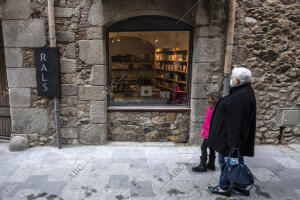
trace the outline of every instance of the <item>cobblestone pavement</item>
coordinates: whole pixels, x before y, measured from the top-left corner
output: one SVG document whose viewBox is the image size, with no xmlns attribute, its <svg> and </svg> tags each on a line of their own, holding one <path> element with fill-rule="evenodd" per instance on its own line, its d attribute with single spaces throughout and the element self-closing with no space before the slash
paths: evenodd
<svg viewBox="0 0 300 200">
<path fill-rule="evenodd" d="M 38 200 L 42 199 L 49 200 L 121 200 L 131 199 L 136 200 L 175 200 L 179 199 L 186 200 L 207 199 L 226 200 L 223 196 L 211 195 L 207 190 L 208 185 L 214 185 L 218 182 L 219 168 L 214 172 L 198 174 L 191 171 L 191 167 L 196 165 L 199 161 L 200 148 L 193 146 L 176 146 L 171 143 L 113 143 L 103 146 L 78 146 L 66 147 L 60 150 L 54 147 L 35 147 L 22 152 L 8 152 L 8 145 L 0 142 L 0 200 Z M 300 145 L 280 146 L 266 146 L 256 146 L 256 156 L 252 158 L 246 158 L 245 161 L 255 176 L 255 184 L 251 192 L 251 196 L 247 198 L 238 196 L 234 196 L 228 199 L 300 199 Z"/>
</svg>

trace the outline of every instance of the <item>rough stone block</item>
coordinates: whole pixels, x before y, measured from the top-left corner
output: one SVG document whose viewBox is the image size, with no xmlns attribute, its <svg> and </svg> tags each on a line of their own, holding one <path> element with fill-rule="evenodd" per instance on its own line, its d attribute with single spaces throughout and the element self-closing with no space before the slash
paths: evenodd
<svg viewBox="0 0 300 200">
<path fill-rule="evenodd" d="M 209 17 L 207 12 L 204 7 L 204 1 L 206 0 L 200 0 L 200 1 L 197 6 L 196 11 L 196 15 L 195 19 L 196 25 L 208 25 L 209 23 Z"/>
<path fill-rule="evenodd" d="M 223 50 L 224 42 L 222 38 L 196 38 L 194 41 L 195 46 L 193 54 L 193 62 L 196 63 L 212 63 L 221 64 L 222 60 L 223 60 L 222 55 Z"/>
<path fill-rule="evenodd" d="M 25 88 L 24 87 L 32 88 L 36 88 L 36 72 L 34 68 L 9 68 L 5 71 L 7 71 L 8 87 L 10 88 L 19 87 Z"/>
<path fill-rule="evenodd" d="M 20 68 L 23 66 L 23 56 L 22 52 L 20 48 L 5 48 L 5 57 L 6 67 L 9 68 L 9 67 Z"/>
<path fill-rule="evenodd" d="M 107 128 L 106 124 L 88 124 L 86 125 L 82 125 L 82 127 L 80 129 L 80 135 L 79 133 L 80 138 L 80 142 L 83 144 L 105 144 L 107 141 Z"/>
<path fill-rule="evenodd" d="M 66 48 L 66 57 L 71 59 L 75 59 L 76 57 L 76 48 L 75 43 L 70 43 L 72 44 L 68 44 Z"/>
<path fill-rule="evenodd" d="M 68 18 L 72 17 L 74 12 L 73 8 L 63 8 L 55 7 L 55 17 L 60 18 Z M 46 13 L 45 11 L 43 16 L 47 17 L 48 15 L 48 10 L 46 10 Z M 62 2 L 61 0 L 60 4 Z"/>
<path fill-rule="evenodd" d="M 91 80 L 91 84 L 94 85 L 106 85 L 106 75 L 105 71 L 106 67 L 105 65 L 96 65 L 92 67 Z"/>
<path fill-rule="evenodd" d="M 93 28 L 88 28 L 86 32 L 87 32 L 87 38 L 90 39 L 101 39 L 102 41 L 103 37 L 103 28 L 101 27 L 91 27 Z"/>
<path fill-rule="evenodd" d="M 30 88 L 10 88 L 9 91 L 9 95 L 10 107 L 29 107 L 30 105 Z"/>
<path fill-rule="evenodd" d="M 95 1 L 95 2 L 91 7 L 88 14 L 88 21 L 90 25 L 97 26 L 103 26 L 103 14 L 102 1 Z"/>
<path fill-rule="evenodd" d="M 58 31 L 56 32 L 57 42 L 75 42 L 75 34 L 74 32 L 66 31 Z"/>
<path fill-rule="evenodd" d="M 105 91 L 105 87 L 103 86 L 82 86 L 80 87 L 79 88 L 79 99 L 82 100 L 100 100 L 100 101 L 105 99 L 106 97 Z"/>
<path fill-rule="evenodd" d="M 104 51 L 103 40 L 82 40 L 80 41 L 79 42 L 79 58 L 87 64 L 93 64 L 91 65 L 101 64 L 105 64 L 105 56 Z"/>
<path fill-rule="evenodd" d="M 64 106 L 77 106 L 78 104 L 78 97 L 76 96 L 70 96 L 68 97 L 63 97 L 61 100 L 61 105 Z"/>
<path fill-rule="evenodd" d="M 209 82 L 209 81 L 211 74 L 209 73 L 211 66 L 211 64 L 209 63 L 193 63 L 192 72 L 192 83 L 198 83 L 196 84 L 205 83 Z"/>
<path fill-rule="evenodd" d="M 15 152 L 16 151 L 23 151 L 27 149 L 28 147 L 28 141 L 26 136 L 21 136 L 15 135 L 17 136 L 12 136 L 10 140 L 9 147 L 9 151 Z"/>
<path fill-rule="evenodd" d="M 11 115 L 12 129 L 13 133 L 22 134 L 43 134 L 47 131 L 48 127 L 48 113 L 46 109 L 38 108 L 11 108 Z"/>
<path fill-rule="evenodd" d="M 195 123 L 191 121 L 190 124 L 190 129 L 189 142 L 190 144 L 199 145 L 201 144 L 203 139 L 202 134 L 202 124 L 197 122 L 198 123 Z"/>
<path fill-rule="evenodd" d="M 90 119 L 92 123 L 106 123 L 107 121 L 107 113 L 106 109 L 107 109 L 105 101 L 98 101 L 96 102 L 92 102 L 90 106 Z"/>
<path fill-rule="evenodd" d="M 205 119 L 206 113 L 208 107 L 207 100 L 205 99 L 191 99 L 191 110 L 190 119 L 192 122 L 196 122 L 200 123 L 201 122 L 203 123 Z"/>
<path fill-rule="evenodd" d="M 195 32 L 196 37 L 204 38 L 211 37 L 221 36 L 222 34 L 222 29 L 221 27 L 213 26 L 201 26 L 196 28 L 196 34 Z"/>
<path fill-rule="evenodd" d="M 78 133 L 76 128 L 63 128 L 62 127 L 61 132 L 63 138 L 73 139 L 78 138 Z"/>
<path fill-rule="evenodd" d="M 191 91 L 191 97 L 195 99 L 207 98 L 208 91 L 207 87 L 208 89 L 208 84 L 192 84 Z"/>
<path fill-rule="evenodd" d="M 44 20 L 38 19 L 31 19 L 29 20 L 2 20 L 4 47 L 41 47 L 46 45 L 45 28 L 44 24 Z"/>
<path fill-rule="evenodd" d="M 59 17 L 64 18 L 72 17 L 73 13 L 73 9 L 71 8 L 55 8 L 55 17 Z"/>
<path fill-rule="evenodd" d="M 61 59 L 60 60 L 60 69 L 61 73 L 75 73 L 76 71 L 76 60 L 72 59 L 67 59 L 63 58 Z"/>
<path fill-rule="evenodd" d="M 75 84 L 62 84 L 61 87 L 61 95 L 64 96 L 68 96 L 77 95 L 77 89 Z"/>
<path fill-rule="evenodd" d="M 0 18 L 3 19 L 28 19 L 30 16 L 31 12 L 30 5 L 31 1 L 29 0 L 21 0 L 23 1 L 17 0 L 7 0 L 5 1 L 0 1 Z"/>
</svg>

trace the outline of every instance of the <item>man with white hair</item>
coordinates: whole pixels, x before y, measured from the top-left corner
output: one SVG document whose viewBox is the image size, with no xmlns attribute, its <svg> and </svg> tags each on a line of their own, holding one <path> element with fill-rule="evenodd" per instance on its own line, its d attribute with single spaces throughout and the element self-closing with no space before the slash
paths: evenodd
<svg viewBox="0 0 300 200">
<path fill-rule="evenodd" d="M 211 120 L 208 141 L 210 147 L 219 153 L 218 161 L 221 169 L 225 168 L 225 159 L 229 154 L 230 151 L 234 151 L 235 149 L 239 149 L 241 156 L 246 156 L 253 157 L 254 155 L 255 136 L 256 124 L 256 101 L 254 92 L 251 86 L 251 73 L 248 69 L 241 67 L 233 69 L 230 82 L 230 94 L 219 101 L 214 110 Z M 224 175 L 223 175 L 221 170 L 220 180 L 217 186 L 208 188 L 212 193 L 227 196 L 231 196 L 231 193 L 248 196 L 250 191 L 245 190 L 245 186 L 235 185 L 234 186 L 230 182 L 223 180 Z M 240 158 L 243 162 L 243 157 Z"/>
</svg>

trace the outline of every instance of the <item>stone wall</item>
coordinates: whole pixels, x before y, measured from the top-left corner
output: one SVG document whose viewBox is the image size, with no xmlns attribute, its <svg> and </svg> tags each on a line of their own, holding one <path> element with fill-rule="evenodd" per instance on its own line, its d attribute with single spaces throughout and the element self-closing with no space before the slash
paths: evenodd
<svg viewBox="0 0 300 200">
<path fill-rule="evenodd" d="M 204 0 L 202 0 L 197 4 L 195 16 L 195 29 L 193 47 L 193 55 L 191 81 L 191 103 L 190 126 L 190 132 L 189 143 L 194 144 L 200 144 L 202 140 L 202 125 L 204 121 L 206 111 L 208 107 L 207 100 L 207 94 L 212 91 L 222 91 L 224 54 L 224 48 L 225 36 L 224 38 L 226 19 L 226 4 L 222 1 L 215 1 L 212 7 L 213 11 L 209 16 L 206 8 Z"/>
<path fill-rule="evenodd" d="M 296 103 L 300 103 L 300 42 L 300 31 L 299 27 L 300 23 L 300 8 L 299 1 L 295 0 L 268 0 L 264 1 L 254 0 L 237 1 L 236 23 L 235 30 L 233 60 L 233 64 L 247 67 L 253 72 L 253 85 L 257 99 L 257 143 L 270 143 L 275 144 L 279 143 L 279 130 L 273 124 L 275 117 L 275 109 L 282 107 L 294 107 Z M 300 142 L 300 133 L 299 129 L 294 129 L 286 128 L 283 140 L 284 143 Z"/>
<path fill-rule="evenodd" d="M 114 141 L 126 141 L 149 142 L 165 142 L 169 141 L 181 143 L 185 143 L 188 142 L 189 134 L 189 112 L 184 112 L 180 113 L 176 112 L 108 112 L 108 139 Z"/>
<path fill-rule="evenodd" d="M 212 9 L 208 13 L 206 0 L 173 1 L 169 0 L 160 1 L 156 0 L 143 1 L 137 0 L 124 1 L 120 0 L 55 0 L 55 7 L 57 42 L 61 55 L 61 84 L 62 89 L 61 110 L 63 144 L 104 144 L 107 140 L 107 129 L 109 138 L 145 141 L 164 140 L 197 144 L 201 142 L 201 128 L 207 107 L 207 92 L 222 90 L 227 11 L 227 1 L 211 0 Z M 182 20 L 194 26 L 193 58 L 192 63 L 190 112 L 169 113 L 165 112 L 107 112 L 107 105 L 105 92 L 106 84 L 106 50 L 104 28 L 116 22 L 130 17 L 151 14 L 171 17 Z M 253 73 L 253 84 L 257 97 L 258 106 L 257 127 L 257 143 L 278 143 L 279 130 L 273 126 L 276 107 L 291 107 L 300 101 L 299 93 L 300 89 L 299 39 L 299 3 L 295 0 L 249 0 L 247 1 L 237 1 L 237 5 L 233 60 L 233 64 L 248 67 Z M 37 96 L 34 62 L 34 48 L 44 46 L 48 44 L 47 0 L 10 0 L 0 2 L 0 16 L 2 25 L 10 100 L 11 108 L 12 136 L 19 135 L 28 140 L 30 146 L 55 144 L 55 128 L 53 99 L 42 98 Z M 299 129 L 286 129 L 284 142 L 299 142 Z M 126 125 L 124 120 L 120 116 L 126 119 L 134 119 L 132 124 Z M 176 131 L 179 127 L 184 129 L 180 134 Z M 138 132 L 132 134 L 130 126 Z M 118 136 L 117 132 L 124 133 L 122 137 Z M 123 123 L 124 127 L 119 128 L 119 124 Z M 185 12 L 192 8 L 189 13 Z M 149 125 L 150 131 L 145 124 Z M 184 120 L 185 125 L 181 124 Z"/>
<path fill-rule="evenodd" d="M 103 34 L 103 30 L 102 26 L 92 25 L 89 19 L 89 11 L 92 5 L 92 1 L 70 0 L 55 0 L 55 7 L 57 46 L 59 47 L 61 55 L 61 84 L 62 91 L 60 117 L 62 126 L 62 130 L 63 144 L 102 144 L 106 142 L 106 120 L 107 122 L 105 89 L 106 81 L 106 66 Z M 56 143 L 53 99 L 50 99 L 37 96 L 34 62 L 34 47 L 41 47 L 47 45 L 48 31 L 47 6 L 47 0 L 26 0 L 22 1 L 12 0 L 0 2 L 6 62 L 10 100 L 12 127 L 12 137 L 19 134 L 28 140 L 29 146 L 40 145 L 51 145 Z M 98 18 L 101 18 L 102 13 L 98 13 Z M 20 13 L 15 11 L 20 9 Z"/>
</svg>

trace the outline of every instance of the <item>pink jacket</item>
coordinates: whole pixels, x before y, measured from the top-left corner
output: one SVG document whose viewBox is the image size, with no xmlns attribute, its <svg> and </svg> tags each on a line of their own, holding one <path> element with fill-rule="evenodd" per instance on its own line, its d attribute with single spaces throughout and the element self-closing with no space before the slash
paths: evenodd
<svg viewBox="0 0 300 200">
<path fill-rule="evenodd" d="M 205 119 L 204 123 L 202 127 L 203 131 L 202 136 L 207 139 L 208 139 L 210 124 L 211 119 L 213 111 L 213 107 L 209 107 L 207 110 Z"/>
</svg>

